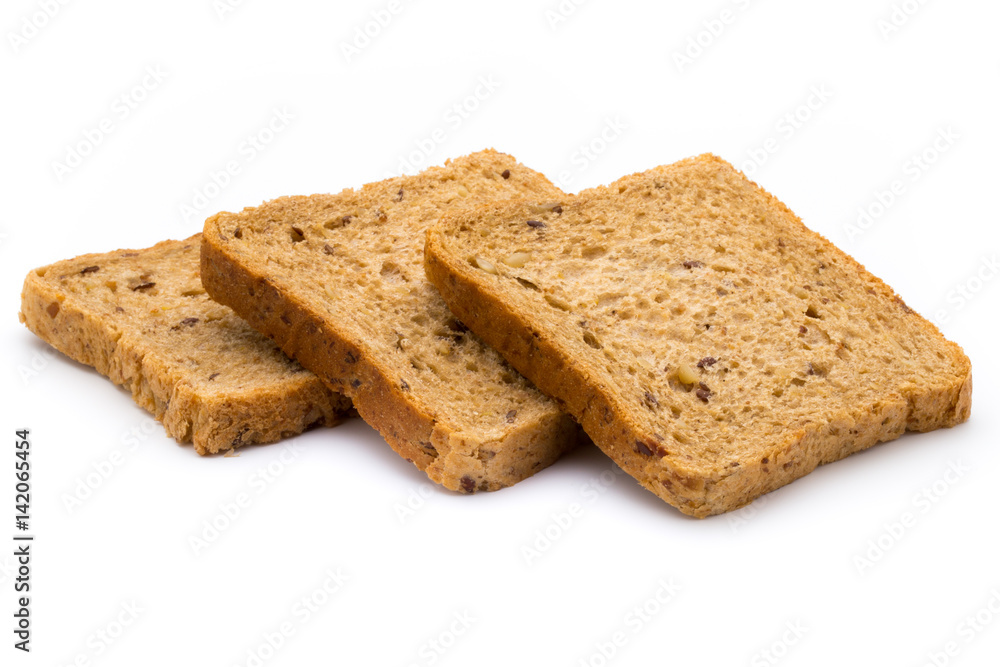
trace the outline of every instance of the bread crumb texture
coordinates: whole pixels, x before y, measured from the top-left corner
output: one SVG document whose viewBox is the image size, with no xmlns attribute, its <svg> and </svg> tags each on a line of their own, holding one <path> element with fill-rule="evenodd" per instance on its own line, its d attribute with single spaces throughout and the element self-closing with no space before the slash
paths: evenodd
<svg viewBox="0 0 1000 667">
<path fill-rule="evenodd" d="M 623 178 L 558 202 L 498 203 L 449 216 L 428 234 L 426 270 L 456 314 L 544 391 L 562 401 L 598 445 L 646 488 L 686 513 L 700 517 L 732 510 L 827 463 L 904 433 L 955 425 L 968 418 L 971 404 L 971 365 L 964 353 L 864 267 L 807 227 L 785 206 L 718 157 L 705 155 Z"/>
<path fill-rule="evenodd" d="M 213 297 L 229 306 L 335 389 L 351 397 L 360 415 L 375 427 L 399 454 L 426 472 L 432 480 L 459 492 L 494 490 L 515 483 L 548 465 L 579 439 L 579 427 L 550 399 L 544 396 L 454 317 L 423 273 L 422 256 L 425 231 L 445 213 L 495 200 L 526 196 L 547 201 L 565 196 L 544 177 L 503 154 L 488 149 L 412 176 L 399 177 L 330 195 L 283 197 L 237 213 L 221 213 L 206 221 L 202 257 L 203 282 Z"/>
<path fill-rule="evenodd" d="M 201 234 L 182 241 L 165 241 L 150 248 L 84 255 L 30 271 L 24 282 L 20 319 L 30 330 L 64 354 L 95 369 L 132 393 L 135 402 L 165 424 L 166 433 L 180 442 L 192 442 L 198 454 L 218 453 L 243 445 L 272 442 L 318 425 L 334 425 L 352 408 L 348 399 L 334 392 L 235 315 L 232 310 L 211 300 L 200 281 L 199 256 Z"/>
</svg>

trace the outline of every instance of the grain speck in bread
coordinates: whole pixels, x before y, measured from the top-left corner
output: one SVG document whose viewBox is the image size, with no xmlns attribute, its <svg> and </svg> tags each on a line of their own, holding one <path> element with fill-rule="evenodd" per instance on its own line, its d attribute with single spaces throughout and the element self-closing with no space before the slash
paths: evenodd
<svg viewBox="0 0 1000 667">
<path fill-rule="evenodd" d="M 315 376 L 290 359 L 226 307 L 212 301 L 201 284 L 199 274 L 200 234 L 182 241 L 164 241 L 150 248 L 84 255 L 33 270 L 24 279 L 20 319 L 35 334 L 71 358 L 92 367 L 131 392 L 135 401 L 164 424 L 167 434 L 181 442 L 192 442 L 198 454 L 218 453 L 242 445 L 272 442 L 319 424 L 333 425 L 351 409 L 349 400 L 325 387 Z"/>
<path fill-rule="evenodd" d="M 206 221 L 202 254 L 202 280 L 213 297 L 229 306 L 335 389 L 351 397 L 359 414 L 383 435 L 394 450 L 446 488 L 466 493 L 498 489 L 516 483 L 555 461 L 580 436 L 577 424 L 454 318 L 424 274 L 422 260 L 424 231 L 445 212 L 493 200 L 524 196 L 548 202 L 564 195 L 545 178 L 508 156 L 488 149 L 411 176 L 399 177 L 336 194 L 281 198 L 238 213 L 221 213 Z"/>
<path fill-rule="evenodd" d="M 857 262 L 808 228 L 785 206 L 718 157 L 705 155 L 624 178 L 565 200 L 558 209 L 546 213 L 525 203 L 500 203 L 452 215 L 427 234 L 425 270 L 455 314 L 545 392 L 561 400 L 599 447 L 649 490 L 687 514 L 700 517 L 732 510 L 825 464 L 904 433 L 955 425 L 968 418 L 971 404 L 971 365 L 966 355 Z"/>
</svg>

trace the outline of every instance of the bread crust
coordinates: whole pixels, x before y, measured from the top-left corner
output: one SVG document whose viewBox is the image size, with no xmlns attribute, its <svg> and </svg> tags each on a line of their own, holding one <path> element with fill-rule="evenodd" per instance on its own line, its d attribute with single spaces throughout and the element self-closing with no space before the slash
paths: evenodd
<svg viewBox="0 0 1000 667">
<path fill-rule="evenodd" d="M 902 387 L 899 398 L 888 397 L 875 406 L 862 406 L 838 415 L 830 423 L 786 432 L 772 443 L 771 454 L 759 460 L 741 460 L 738 466 L 720 470 L 694 460 L 658 459 L 645 454 L 659 445 L 622 404 L 613 387 L 605 386 L 542 328 L 532 314 L 507 301 L 486 275 L 449 249 L 445 230 L 460 224 L 475 225 L 475 221 L 518 219 L 525 217 L 525 208 L 516 202 L 491 204 L 469 213 L 450 216 L 426 233 L 425 266 L 428 277 L 458 318 L 504 356 L 519 371 L 571 413 L 600 448 L 647 489 L 686 514 L 700 518 L 737 509 L 762 495 L 809 473 L 819 465 L 835 461 L 880 442 L 897 438 L 904 430 L 925 431 L 958 424 L 969 418 L 972 386 L 971 365 L 959 346 L 948 342 L 960 382 L 940 383 L 924 389 Z M 851 258 L 852 265 L 872 282 L 870 286 L 890 302 L 899 299 L 893 291 Z M 716 164 L 732 169 L 725 161 L 707 154 L 679 164 Z M 781 213 L 802 224 L 782 203 L 755 185 Z M 826 240 L 818 236 L 829 248 L 847 257 Z"/>
<path fill-rule="evenodd" d="M 25 277 L 19 319 L 34 333 L 65 355 L 96 370 L 130 392 L 135 402 L 163 423 L 167 435 L 182 443 L 192 442 L 197 453 L 204 455 L 223 452 L 242 445 L 274 442 L 320 424 L 335 425 L 351 410 L 350 403 L 342 396 L 331 391 L 312 374 L 304 371 L 288 375 L 280 384 L 257 387 L 250 391 L 206 394 L 193 385 L 189 377 L 143 343 L 144 332 L 121 327 L 109 315 L 85 303 L 59 284 L 55 276 L 78 273 L 82 267 L 103 265 L 124 257 L 135 257 L 137 262 L 150 255 L 183 250 L 185 245 L 196 247 L 200 242 L 200 234 L 183 241 L 165 241 L 143 250 L 124 249 L 106 253 L 89 254 L 33 270 Z M 114 309 L 114 303 L 108 300 L 107 311 Z"/>
<path fill-rule="evenodd" d="M 251 326 L 276 342 L 284 352 L 317 374 L 332 389 L 349 396 L 361 417 L 381 433 L 393 450 L 427 474 L 431 480 L 459 493 L 497 490 L 511 485 L 550 465 L 581 438 L 579 427 L 570 416 L 553 409 L 536 421 L 511 425 L 497 437 L 457 429 L 413 392 L 403 387 L 395 369 L 364 352 L 354 335 L 309 306 L 297 294 L 282 290 L 235 246 L 232 235 L 223 231 L 223 223 L 231 214 L 222 213 L 207 220 L 202 245 L 202 281 L 211 296 L 240 314 Z M 488 160 L 498 154 L 487 152 Z"/>
</svg>

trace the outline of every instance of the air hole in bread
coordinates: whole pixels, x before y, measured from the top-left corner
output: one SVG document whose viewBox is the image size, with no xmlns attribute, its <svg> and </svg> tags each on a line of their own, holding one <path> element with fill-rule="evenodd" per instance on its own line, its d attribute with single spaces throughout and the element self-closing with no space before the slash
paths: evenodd
<svg viewBox="0 0 1000 667">
<path fill-rule="evenodd" d="M 550 294 L 545 294 L 545 301 L 551 306 L 559 310 L 568 312 L 572 310 L 571 305 L 557 296 Z"/>
</svg>

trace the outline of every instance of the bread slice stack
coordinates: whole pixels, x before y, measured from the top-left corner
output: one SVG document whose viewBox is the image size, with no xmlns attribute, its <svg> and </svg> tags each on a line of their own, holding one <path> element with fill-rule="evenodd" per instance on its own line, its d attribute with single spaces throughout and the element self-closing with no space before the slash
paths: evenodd
<svg viewBox="0 0 1000 667">
<path fill-rule="evenodd" d="M 425 171 L 331 194 L 280 198 L 237 213 L 219 213 L 206 221 L 203 234 L 141 250 L 87 255 L 34 270 L 25 279 L 20 320 L 46 341 L 122 385 L 180 441 L 193 441 L 199 454 L 273 441 L 317 424 L 334 424 L 352 408 L 380 432 L 395 451 L 444 487 L 463 493 L 501 489 L 533 475 L 587 436 L 639 483 L 686 514 L 702 517 L 733 510 L 832 461 L 902 434 L 956 425 L 969 417 L 972 387 L 970 359 L 880 280 L 804 224 L 784 205 L 716 156 L 704 155 L 643 172 L 571 197 L 509 156 L 488 149 Z"/>
<path fill-rule="evenodd" d="M 359 414 L 383 435 L 392 448 L 442 486 L 465 493 L 498 489 L 516 483 L 550 464 L 578 440 L 578 425 L 455 318 L 423 274 L 422 255 L 425 231 L 447 212 L 492 201 L 530 196 L 534 201 L 551 202 L 565 196 L 542 175 L 495 151 L 482 151 L 415 175 L 395 178 L 336 194 L 281 198 L 238 213 L 220 213 L 205 222 L 202 252 L 202 280 L 211 297 L 231 308 L 335 390 L 351 398 Z"/>
<path fill-rule="evenodd" d="M 687 514 L 701 518 L 734 509 L 829 462 L 903 434 L 955 425 L 969 417 L 972 384 L 969 358 L 879 279 L 800 221 L 786 206 L 717 157 L 705 155 L 624 178 L 560 201 L 558 206 L 536 202 L 500 202 L 450 216 L 427 235 L 426 272 L 456 316 L 548 395 L 555 397 L 580 423 L 596 444 L 644 487 Z"/>
<path fill-rule="evenodd" d="M 192 442 L 198 454 L 218 453 L 249 444 L 273 442 L 316 425 L 335 425 L 351 408 L 349 399 L 328 389 L 317 377 L 289 358 L 227 308 L 211 300 L 200 282 L 199 267 L 200 233 L 183 241 L 165 241 L 150 248 L 85 255 L 32 270 L 24 281 L 20 319 L 35 334 L 71 358 L 92 367 L 132 393 L 135 402 L 163 422 L 167 434 L 181 442 Z"/>
</svg>

